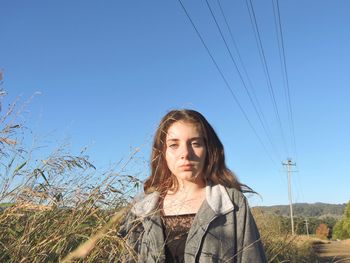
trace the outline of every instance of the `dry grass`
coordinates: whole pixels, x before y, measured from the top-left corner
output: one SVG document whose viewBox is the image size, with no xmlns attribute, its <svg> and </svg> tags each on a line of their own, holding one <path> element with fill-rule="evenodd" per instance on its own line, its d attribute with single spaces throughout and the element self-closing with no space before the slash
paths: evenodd
<svg viewBox="0 0 350 263">
<path fill-rule="evenodd" d="M 136 179 L 130 181 L 129 177 L 113 174 L 107 175 L 100 185 L 83 187 L 78 191 L 60 187 L 62 193 L 59 201 L 55 199 L 50 191 L 51 187 L 47 186 L 47 192 L 35 184 L 31 187 L 23 185 L 10 195 L 12 205 L 7 205 L 0 214 L 0 262 L 60 262 L 66 257 L 65 262 L 77 261 L 80 257 L 85 262 L 116 261 L 124 246 L 124 241 L 117 236 L 118 224 L 123 214 L 123 209 L 127 204 L 129 200 L 127 196 L 131 195 Z M 80 248 L 73 254 L 69 254 L 78 247 Z M 86 243 L 83 247 L 79 245 Z M 87 179 L 82 176 L 82 180 Z M 62 205 L 65 203 L 70 206 Z"/>
<path fill-rule="evenodd" d="M 110 204 L 107 206 L 101 195 L 96 194 L 95 188 L 89 195 L 85 192 L 85 198 L 68 207 L 60 206 L 55 203 L 45 204 L 41 204 L 25 201 L 15 202 L 0 213 L 0 262 L 56 262 L 60 261 L 67 256 L 66 263 L 74 259 L 84 258 L 83 262 L 112 261 L 116 261 L 124 245 L 124 240 L 120 239 L 116 233 L 119 221 L 123 212 L 124 202 L 121 200 L 114 205 Z M 74 254 L 70 255 L 71 252 L 85 242 L 88 242 Z M 104 201 L 102 206 L 100 201 Z"/>
<path fill-rule="evenodd" d="M 317 262 L 317 258 L 312 248 L 313 240 L 312 238 L 308 238 L 304 236 L 293 236 L 289 233 L 285 233 L 278 218 L 272 215 L 263 213 L 262 211 L 255 209 L 253 214 L 258 226 L 265 249 L 269 262 L 280 263 L 280 262 L 303 263 Z"/>
<path fill-rule="evenodd" d="M 31 132 L 19 121 L 23 120 L 24 109 L 28 102 L 20 105 L 19 99 L 7 107 L 2 103 L 7 93 L 0 89 L 0 107 L 1 111 L 0 122 L 0 218 L 0 262 L 62 262 L 65 257 L 65 262 L 100 262 L 117 261 L 124 248 L 124 241 L 117 236 L 118 223 L 122 215 L 122 210 L 129 202 L 140 184 L 139 179 L 127 173 L 126 166 L 134 160 L 137 151 L 133 152 L 128 159 L 104 171 L 97 171 L 84 150 L 75 156 L 67 152 L 66 144 L 55 150 L 48 156 L 39 159 L 35 153 L 37 146 L 29 149 L 26 143 L 33 140 Z"/>
<path fill-rule="evenodd" d="M 131 154 L 129 159 L 105 171 L 97 171 L 86 155 L 84 151 L 75 156 L 65 151 L 65 146 L 59 148 L 50 155 L 38 160 L 32 160 L 33 150 L 27 149 L 24 143 L 27 131 L 18 120 L 22 113 L 23 107 L 17 107 L 17 101 L 1 112 L 0 121 L 1 126 L 0 135 L 0 204 L 2 204 L 0 211 L 0 262 L 118 262 L 127 249 L 124 240 L 118 237 L 117 232 L 123 209 L 130 201 L 140 183 L 138 178 L 126 172 L 126 167 L 133 161 L 137 151 Z M 265 248 L 270 262 L 313 262 L 309 241 L 283 234 L 275 217 L 256 212 L 255 216 L 260 230 Z M 5 92 L 0 90 L 1 107 Z"/>
</svg>

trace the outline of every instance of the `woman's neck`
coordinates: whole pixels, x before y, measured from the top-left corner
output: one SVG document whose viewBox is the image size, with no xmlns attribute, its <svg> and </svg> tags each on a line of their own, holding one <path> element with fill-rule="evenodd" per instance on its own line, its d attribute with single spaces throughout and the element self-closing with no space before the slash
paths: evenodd
<svg viewBox="0 0 350 263">
<path fill-rule="evenodd" d="M 178 186 L 176 190 L 174 191 L 168 191 L 168 194 L 180 194 L 180 195 L 184 194 L 188 195 L 195 194 L 199 192 L 203 191 L 206 185 L 205 181 L 203 179 L 199 179 L 194 181 L 184 180 L 178 180 Z"/>
<path fill-rule="evenodd" d="M 177 191 L 171 191 L 169 190 L 165 196 L 163 203 L 163 213 L 166 215 L 171 215 L 184 214 L 197 213 L 202 203 L 205 198 L 205 182 L 197 183 L 199 182 L 179 181 L 179 186 Z"/>
</svg>

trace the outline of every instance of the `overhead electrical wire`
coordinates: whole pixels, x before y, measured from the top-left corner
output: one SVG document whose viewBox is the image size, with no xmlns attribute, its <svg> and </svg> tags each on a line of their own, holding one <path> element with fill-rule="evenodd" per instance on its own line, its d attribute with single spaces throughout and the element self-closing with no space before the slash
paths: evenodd
<svg viewBox="0 0 350 263">
<path fill-rule="evenodd" d="M 289 81 L 285 51 L 284 39 L 283 34 L 279 4 L 279 0 L 276 0 L 276 5 L 274 0 L 272 0 L 273 9 L 275 20 L 276 33 L 278 42 L 279 53 L 282 73 L 284 82 L 285 96 L 289 121 L 289 128 L 290 132 L 292 149 L 294 152 L 294 159 L 297 160 L 297 152 L 295 135 L 294 128 L 294 123 L 292 106 L 290 94 L 290 88 Z M 300 181 L 299 173 L 296 173 L 296 179 L 293 181 L 297 181 L 297 186 L 298 194 L 300 197 L 302 203 L 305 200 L 302 187 Z M 297 202 L 297 199 L 294 200 Z"/>
<path fill-rule="evenodd" d="M 229 54 L 231 60 L 234 65 L 237 72 L 245 90 L 253 107 L 255 112 L 257 115 L 261 125 L 272 147 L 276 152 L 277 150 L 274 145 L 271 138 L 266 126 L 263 120 L 262 119 L 261 112 L 257 107 L 254 101 L 241 73 L 229 47 L 227 42 L 219 25 L 216 18 L 214 13 L 208 1 L 209 0 L 206 0 L 206 3 L 209 10 L 218 30 L 227 50 Z M 279 155 L 277 152 L 277 157 L 279 157 Z"/>
<path fill-rule="evenodd" d="M 182 8 L 191 24 L 200 40 L 211 59 L 213 63 L 218 71 L 225 84 L 237 105 L 251 128 L 268 156 L 273 163 L 277 166 L 276 162 L 274 160 L 267 149 L 261 138 L 254 127 L 247 114 L 239 101 L 237 97 L 234 93 L 230 85 L 218 64 L 209 49 L 202 36 L 193 21 L 187 10 L 183 4 L 181 0 L 178 0 Z"/>
<path fill-rule="evenodd" d="M 279 4 L 279 0 L 276 0 L 276 5 L 274 4 L 274 0 L 272 0 L 273 10 L 274 12 L 276 29 L 278 37 L 279 43 L 279 52 L 282 65 L 282 70 L 285 82 L 285 97 L 288 110 L 289 120 L 289 125 L 292 143 L 295 156 L 296 157 L 297 156 L 296 143 L 295 135 L 294 122 L 292 106 L 290 94 L 290 89 L 287 65 L 285 53 L 285 49 L 283 33 L 281 19 Z"/>
<path fill-rule="evenodd" d="M 269 71 L 264 50 L 261 39 L 258 25 L 253 5 L 251 1 L 252 0 L 246 0 L 246 3 L 250 18 L 253 28 L 254 34 L 258 48 L 265 75 L 266 76 L 267 84 L 269 92 L 272 102 L 275 114 L 280 130 L 281 137 L 287 156 L 289 155 L 288 145 L 287 145 L 284 133 L 283 127 L 277 105 L 276 98 L 274 90 L 272 86 L 272 83 Z"/>
<path fill-rule="evenodd" d="M 252 105 L 257 115 L 265 133 L 270 143 L 273 150 L 278 158 L 281 160 L 281 156 L 276 146 L 273 142 L 270 129 L 268 128 L 268 124 L 265 117 L 260 105 L 259 100 L 258 100 L 251 80 L 244 64 L 234 37 L 230 26 L 228 22 L 225 14 L 219 0 L 216 1 L 219 7 L 221 15 L 223 16 L 224 20 L 232 42 L 236 52 L 238 56 L 238 59 L 242 68 L 249 85 L 251 92 L 249 91 L 248 86 L 245 82 L 239 69 L 233 57 L 229 47 L 221 30 L 214 13 L 208 1 L 206 1 L 209 9 L 218 29 L 223 40 L 230 55 L 232 61 L 238 73 L 240 78 L 249 98 Z M 253 94 L 253 96 L 250 95 Z"/>
</svg>

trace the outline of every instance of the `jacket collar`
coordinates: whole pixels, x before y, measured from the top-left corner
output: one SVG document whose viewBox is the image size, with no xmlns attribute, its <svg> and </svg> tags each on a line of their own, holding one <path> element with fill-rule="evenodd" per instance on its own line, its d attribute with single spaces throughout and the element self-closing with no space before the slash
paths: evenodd
<svg viewBox="0 0 350 263">
<path fill-rule="evenodd" d="M 208 203 L 208 204 L 217 215 L 221 214 L 225 214 L 235 209 L 232 201 L 225 187 L 219 184 L 218 184 L 213 186 L 211 185 L 207 185 L 206 188 L 206 199 Z"/>
<path fill-rule="evenodd" d="M 142 194 L 139 196 L 135 198 L 135 202 L 136 202 L 131 209 L 131 210 L 134 214 L 138 216 L 143 217 L 147 215 L 156 210 L 159 204 L 158 201 L 160 196 L 159 192 L 156 192 L 156 191 L 149 194 Z"/>
<path fill-rule="evenodd" d="M 206 187 L 206 200 L 209 206 L 217 215 L 221 214 L 225 214 L 233 210 L 234 210 L 234 206 L 230 197 L 229 196 L 225 187 L 219 184 L 213 186 L 209 184 Z M 160 196 L 158 192 L 154 192 L 150 194 L 143 195 L 135 200 L 139 199 L 141 200 L 136 202 L 132 208 L 132 211 L 135 215 L 143 217 L 148 215 L 158 209 L 158 201 Z"/>
</svg>

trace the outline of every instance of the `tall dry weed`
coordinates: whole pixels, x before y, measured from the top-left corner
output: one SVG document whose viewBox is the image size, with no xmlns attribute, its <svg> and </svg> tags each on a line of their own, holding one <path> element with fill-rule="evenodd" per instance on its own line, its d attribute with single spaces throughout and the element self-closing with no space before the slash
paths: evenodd
<svg viewBox="0 0 350 263">
<path fill-rule="evenodd" d="M 126 166 L 132 162 L 137 151 L 133 152 L 128 159 L 102 171 L 96 169 L 84 151 L 75 156 L 69 153 L 64 145 L 52 151 L 50 155 L 38 160 L 33 158 L 33 149 L 27 149 L 26 142 L 31 134 L 20 121 L 24 119 L 22 115 L 24 106 L 20 104 L 19 98 L 15 103 L 5 104 L 6 92 L 0 89 L 1 110 L 0 125 L 0 230 L 0 262 L 59 262 L 66 258 L 66 262 L 117 262 L 122 250 L 125 246 L 123 241 L 116 233 L 121 216 L 121 211 L 129 202 L 140 184 L 140 180 L 126 172 Z M 80 247 L 80 255 L 70 253 Z M 82 247 L 81 244 L 89 244 Z"/>
<path fill-rule="evenodd" d="M 266 254 L 269 262 L 278 263 L 284 262 L 299 263 L 303 263 L 318 262 L 315 254 L 312 248 L 312 243 L 313 241 L 297 235 L 293 236 L 289 233 L 285 231 L 278 217 L 271 214 L 265 213 L 258 209 L 254 209 L 253 214 L 259 229 L 261 236 L 262 241 L 265 248 Z"/>
</svg>

